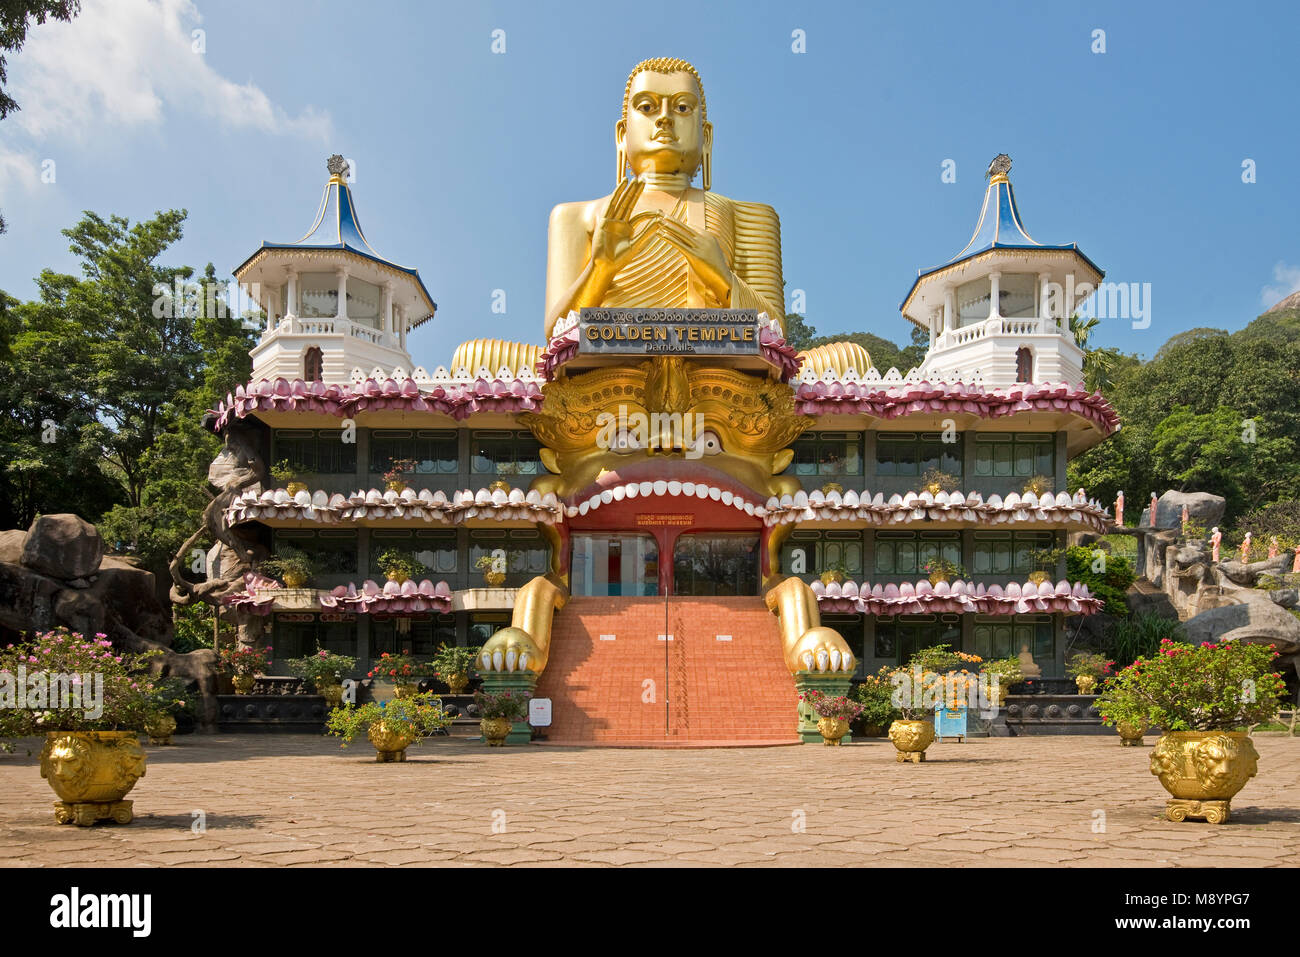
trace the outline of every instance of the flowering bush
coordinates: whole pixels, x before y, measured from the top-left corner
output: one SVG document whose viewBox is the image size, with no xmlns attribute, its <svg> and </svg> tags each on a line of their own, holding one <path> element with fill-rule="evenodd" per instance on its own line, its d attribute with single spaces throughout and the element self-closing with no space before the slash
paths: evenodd
<svg viewBox="0 0 1300 957">
<path fill-rule="evenodd" d="M 379 658 L 375 661 L 374 666 L 366 675 L 370 678 L 385 678 L 405 682 L 412 681 L 428 673 L 428 667 L 414 660 L 409 650 L 404 650 L 399 654 L 382 653 Z"/>
<path fill-rule="evenodd" d="M 220 651 L 220 662 L 223 670 L 239 676 L 264 674 L 270 663 L 272 656 L 272 647 L 268 646 L 262 649 L 239 645 L 223 647 Z"/>
<path fill-rule="evenodd" d="M 814 690 L 800 695 L 800 699 L 806 702 L 819 717 L 850 721 L 856 719 L 864 709 L 862 705 L 844 696 L 829 696 L 819 691 Z"/>
<path fill-rule="evenodd" d="M 993 659 L 982 664 L 981 673 L 987 675 L 996 675 L 1001 689 L 1008 689 L 1013 685 L 1020 683 L 1024 677 L 1021 663 L 1018 657 L 1009 657 L 1000 659 Z"/>
<path fill-rule="evenodd" d="M 416 743 L 452 723 L 452 717 L 443 710 L 440 699 L 430 692 L 405 698 L 397 698 L 385 703 L 372 702 L 359 706 L 349 704 L 331 711 L 327 720 L 327 733 L 342 738 L 341 746 L 346 747 L 358 734 L 381 721 L 391 730 L 410 734 Z"/>
<path fill-rule="evenodd" d="M 1273 718 L 1286 687 L 1279 673 L 1271 670 L 1276 651 L 1272 645 L 1238 642 L 1202 643 L 1199 647 L 1164 639 L 1155 655 L 1138 659 L 1108 682 L 1096 704 L 1106 724 L 1143 722 L 1167 731 L 1201 731 L 1234 730 Z"/>
<path fill-rule="evenodd" d="M 889 677 L 893 670 L 887 666 L 880 669 L 877 674 L 868 676 L 854 688 L 851 694 L 862 707 L 859 717 L 864 724 L 886 728 L 902 714 L 893 702 L 894 686 Z"/>
<path fill-rule="evenodd" d="M 162 653 L 127 654 L 117 650 L 102 632 L 89 639 L 64 627 L 36 635 L 29 643 L 8 645 L 0 651 L 0 737 L 20 737 L 52 731 L 81 731 L 142 730 L 154 707 L 157 681 L 147 675 L 148 661 Z"/>
<path fill-rule="evenodd" d="M 311 681 L 313 686 L 337 682 L 350 673 L 357 663 L 355 657 L 338 654 L 321 649 L 314 655 L 290 660 L 286 663 L 291 674 Z"/>
<path fill-rule="evenodd" d="M 1099 680 L 1111 676 L 1116 662 L 1108 659 L 1103 655 L 1095 653 L 1080 653 L 1072 656 L 1066 667 L 1067 674 L 1073 677 L 1091 677 Z"/>
<path fill-rule="evenodd" d="M 513 722 L 522 721 L 528 714 L 528 701 L 531 695 L 527 693 L 514 693 L 507 691 L 498 693 L 479 691 L 474 693 L 474 701 L 480 717 L 485 719 L 506 718 Z"/>
<path fill-rule="evenodd" d="M 405 475 L 414 472 L 417 467 L 416 461 L 409 459 L 395 459 L 390 462 L 390 470 L 383 472 L 386 482 L 401 481 Z"/>
</svg>

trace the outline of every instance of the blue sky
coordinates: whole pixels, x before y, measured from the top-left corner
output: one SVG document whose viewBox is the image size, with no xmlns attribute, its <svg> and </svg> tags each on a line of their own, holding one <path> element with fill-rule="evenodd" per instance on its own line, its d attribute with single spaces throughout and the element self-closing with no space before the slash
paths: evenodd
<svg viewBox="0 0 1300 957">
<path fill-rule="evenodd" d="M 918 269 L 944 262 L 964 246 L 975 224 L 990 158 L 1007 151 L 1024 223 L 1039 242 L 1075 242 L 1116 281 L 1151 283 L 1151 327 L 1136 331 L 1123 319 L 1102 322 L 1099 343 L 1151 355 L 1171 334 L 1201 325 L 1236 329 L 1300 284 L 1300 144 L 1293 54 L 1300 16 L 1295 4 L 963 3 L 898 4 L 657 2 L 644 8 L 607 2 L 431 3 L 258 2 L 243 0 L 86 0 L 78 21 L 34 28 L 23 51 L 10 57 L 10 91 L 24 108 L 0 125 L 0 202 L 10 229 L 0 240 L 0 288 L 27 299 L 41 267 L 75 268 L 61 233 L 86 209 L 138 219 L 170 206 L 189 209 L 186 234 L 171 260 L 228 273 L 263 240 L 292 241 L 311 225 L 332 151 L 356 162 L 354 193 L 368 239 L 383 255 L 419 269 L 440 310 L 409 342 L 414 360 L 429 367 L 446 362 L 459 340 L 482 335 L 541 340 L 547 215 L 555 203 L 604 195 L 612 187 L 613 133 L 627 72 L 638 59 L 663 55 L 689 58 L 701 72 L 715 132 L 714 189 L 731 197 L 771 203 L 781 215 L 787 290 L 805 290 L 809 321 L 822 333 L 863 330 L 905 343 L 910 328 L 897 309 Z M 490 311 L 495 288 L 507 293 L 506 315 Z M 493 30 L 505 30 L 506 53 L 492 53 Z M 943 162 L 956 161 L 957 182 L 941 182 Z M 1106 53 L 1093 53 L 1093 30 L 1105 30 Z M 1257 182 L 1241 182 L 1245 159 L 1255 162 Z M 805 31 L 806 53 L 792 52 L 794 30 Z M 40 181 L 53 160 L 54 183 Z"/>
</svg>

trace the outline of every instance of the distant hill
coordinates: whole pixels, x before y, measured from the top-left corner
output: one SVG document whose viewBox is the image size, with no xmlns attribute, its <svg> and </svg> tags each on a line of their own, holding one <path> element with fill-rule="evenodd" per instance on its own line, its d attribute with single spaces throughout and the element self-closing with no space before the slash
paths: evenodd
<svg viewBox="0 0 1300 957">
<path fill-rule="evenodd" d="M 1300 311 L 1300 290 L 1286 297 L 1264 312 L 1263 315 L 1267 315 L 1277 312 L 1292 311 L 1290 310 Z"/>
</svg>

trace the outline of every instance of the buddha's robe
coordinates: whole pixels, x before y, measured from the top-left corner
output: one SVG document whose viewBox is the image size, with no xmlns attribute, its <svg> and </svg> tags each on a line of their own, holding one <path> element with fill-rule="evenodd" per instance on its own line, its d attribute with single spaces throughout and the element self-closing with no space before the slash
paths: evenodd
<svg viewBox="0 0 1300 957">
<path fill-rule="evenodd" d="M 734 277 L 728 302 L 719 302 L 710 289 L 692 272 L 684 255 L 660 234 L 649 241 L 636 257 L 619 270 L 601 304 L 607 307 L 666 307 L 753 308 L 782 323 L 784 318 L 779 219 L 773 207 L 762 204 L 737 201 L 706 191 L 703 202 L 704 229 L 717 239 Z M 687 202 L 681 199 L 670 215 L 688 223 Z"/>
</svg>

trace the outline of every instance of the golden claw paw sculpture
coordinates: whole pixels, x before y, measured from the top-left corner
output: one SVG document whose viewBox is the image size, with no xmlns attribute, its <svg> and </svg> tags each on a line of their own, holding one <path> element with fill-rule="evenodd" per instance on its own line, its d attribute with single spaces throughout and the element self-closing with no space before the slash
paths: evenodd
<svg viewBox="0 0 1300 957">
<path fill-rule="evenodd" d="M 799 578 L 788 577 L 766 593 L 765 602 L 769 610 L 778 615 L 786 664 L 792 673 L 803 671 L 827 673 L 850 673 L 856 668 L 856 659 L 843 637 L 832 629 L 820 625 L 820 618 L 815 595 L 809 586 Z"/>
<path fill-rule="evenodd" d="M 530 671 L 540 674 L 548 663 L 553 613 L 567 603 L 568 593 L 546 576 L 539 576 L 531 580 L 517 591 L 510 626 L 497 631 L 482 647 L 479 657 L 479 668 L 485 672 L 505 672 Z"/>
</svg>

